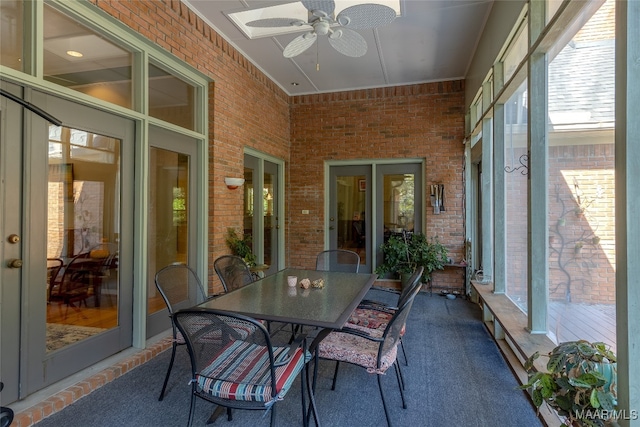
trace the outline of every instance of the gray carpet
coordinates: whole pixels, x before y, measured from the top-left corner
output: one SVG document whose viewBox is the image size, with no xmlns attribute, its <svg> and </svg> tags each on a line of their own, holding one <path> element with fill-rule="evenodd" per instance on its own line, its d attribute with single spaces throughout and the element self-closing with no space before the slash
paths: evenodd
<svg viewBox="0 0 640 427">
<path fill-rule="evenodd" d="M 410 358 L 408 366 L 402 366 L 407 386 L 406 392 L 408 409 L 402 409 L 395 375 L 391 372 L 382 379 L 395 426 L 533 426 L 542 426 L 529 401 L 521 390 L 494 342 L 482 324 L 479 307 L 463 299 L 449 300 L 440 296 L 421 293 L 417 297 L 408 321 L 405 346 Z M 38 423 L 38 427 L 59 426 L 186 426 L 188 418 L 190 393 L 188 356 L 184 347 L 179 347 L 167 394 L 163 402 L 157 400 L 170 355 L 169 350 L 70 406 Z M 385 418 L 375 377 L 359 367 L 342 364 L 336 390 L 330 391 L 334 363 L 321 360 L 316 398 L 323 426 L 385 426 Z M 277 405 L 277 426 L 301 426 L 300 384 L 298 379 L 283 401 Z M 222 426 L 269 426 L 269 416 L 260 411 L 235 410 L 232 423 L 224 417 L 212 424 Z M 204 426 L 215 405 L 198 398 L 193 426 Z"/>
</svg>

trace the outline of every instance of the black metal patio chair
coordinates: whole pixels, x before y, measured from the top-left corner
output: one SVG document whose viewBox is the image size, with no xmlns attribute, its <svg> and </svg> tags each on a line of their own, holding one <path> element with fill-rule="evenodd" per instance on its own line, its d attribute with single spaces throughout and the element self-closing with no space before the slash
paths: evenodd
<svg viewBox="0 0 640 427">
<path fill-rule="evenodd" d="M 355 252 L 343 249 L 335 249 L 331 250 L 326 250 L 318 254 L 316 260 L 316 270 L 325 271 L 352 272 L 358 274 L 360 263 L 360 256 Z"/>
<path fill-rule="evenodd" d="M 382 331 L 398 309 L 413 291 L 415 287 L 422 288 L 421 278 L 425 267 L 421 266 L 414 272 L 405 285 L 399 295 L 396 305 L 373 300 L 363 300 L 359 305 L 352 313 L 348 321 L 348 323 Z M 404 341 L 405 331 L 402 332 L 400 344 L 407 367 L 408 365 L 408 359 L 404 345 Z M 372 289 L 378 290 L 381 288 L 373 288 Z"/>
<path fill-rule="evenodd" d="M 250 270 L 243 258 L 233 255 L 222 255 L 214 261 L 214 268 L 220 279 L 226 293 L 242 287 L 255 281 L 256 277 Z"/>
<path fill-rule="evenodd" d="M 237 314 L 218 310 L 200 308 L 181 310 L 173 314 L 174 322 L 185 339 L 191 360 L 192 374 L 191 383 L 192 387 L 188 426 L 192 425 L 197 397 L 229 409 L 228 416 L 231 421 L 230 409 L 271 410 L 271 426 L 275 426 L 277 402 L 283 399 L 297 376 L 301 374 L 301 392 L 303 424 L 307 424 L 305 396 L 305 388 L 312 393 L 306 382 L 306 373 L 301 373 L 312 356 L 307 349 L 305 335 L 299 335 L 289 346 L 277 347 L 272 346 L 269 332 L 258 320 Z"/>
<path fill-rule="evenodd" d="M 155 276 L 155 284 L 167 307 L 171 319 L 173 335 L 172 340 L 172 353 L 170 361 L 159 398 L 159 402 L 163 400 L 175 357 L 177 346 L 186 344 L 184 338 L 177 328 L 173 320 L 173 313 L 179 309 L 192 306 L 194 301 L 197 305 L 207 299 L 203 286 L 195 271 L 185 264 L 179 263 L 175 263 L 167 266 L 158 271 Z"/>
<path fill-rule="evenodd" d="M 331 332 L 326 335 L 322 333 L 318 335 L 310 347 L 311 352 L 315 352 L 317 358 L 350 363 L 365 368 L 368 372 L 377 374 L 376 376 L 388 426 L 392 426 L 391 416 L 387 407 L 381 377 L 393 366 L 395 370 L 404 409 L 407 407 L 404 392 L 404 380 L 397 361 L 397 350 L 402 333 L 406 326 L 406 321 L 414 300 L 420 288 L 415 286 L 412 291 L 394 314 L 381 335 L 371 329 L 354 325 L 349 325 L 338 331 Z M 317 379 L 317 360 L 314 369 L 314 390 Z M 334 375 L 334 387 L 338 369 L 338 363 Z"/>
</svg>

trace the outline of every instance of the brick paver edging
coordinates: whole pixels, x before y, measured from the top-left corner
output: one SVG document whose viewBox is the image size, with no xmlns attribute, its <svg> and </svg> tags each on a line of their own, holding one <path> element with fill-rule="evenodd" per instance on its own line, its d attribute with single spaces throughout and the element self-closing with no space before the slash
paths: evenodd
<svg viewBox="0 0 640 427">
<path fill-rule="evenodd" d="M 142 350 L 114 365 L 109 367 L 90 377 L 82 380 L 71 386 L 57 393 L 43 401 L 32 406 L 16 414 L 11 427 L 30 427 L 47 417 L 62 410 L 62 409 L 126 373 L 136 367 L 140 366 L 170 347 L 171 347 L 171 337 L 160 340 L 148 348 Z"/>
</svg>

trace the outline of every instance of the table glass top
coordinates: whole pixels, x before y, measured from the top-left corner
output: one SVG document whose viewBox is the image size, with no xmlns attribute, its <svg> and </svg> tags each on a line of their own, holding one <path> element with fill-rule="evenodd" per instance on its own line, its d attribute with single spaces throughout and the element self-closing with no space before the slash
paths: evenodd
<svg viewBox="0 0 640 427">
<path fill-rule="evenodd" d="M 219 309 L 238 313 L 264 320 L 277 321 L 338 329 L 346 323 L 350 314 L 371 287 L 377 276 L 373 274 L 362 274 L 295 269 L 285 269 L 234 291 L 203 303 L 199 307 Z M 307 277 L 311 282 L 322 277 L 324 281 L 324 289 L 314 288 L 304 289 L 300 287 L 299 282 Z M 288 287 L 287 276 L 297 276 L 298 283 L 297 287 Z"/>
</svg>

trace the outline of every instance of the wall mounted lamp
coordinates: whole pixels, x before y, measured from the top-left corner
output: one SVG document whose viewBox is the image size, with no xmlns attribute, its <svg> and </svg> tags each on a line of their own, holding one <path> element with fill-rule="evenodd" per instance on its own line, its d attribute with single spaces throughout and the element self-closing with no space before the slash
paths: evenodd
<svg viewBox="0 0 640 427">
<path fill-rule="evenodd" d="M 244 184 L 245 180 L 244 178 L 225 177 L 225 183 L 228 189 L 232 190 L 235 189 Z"/>
</svg>

